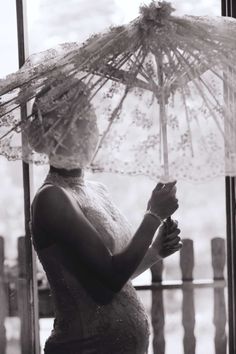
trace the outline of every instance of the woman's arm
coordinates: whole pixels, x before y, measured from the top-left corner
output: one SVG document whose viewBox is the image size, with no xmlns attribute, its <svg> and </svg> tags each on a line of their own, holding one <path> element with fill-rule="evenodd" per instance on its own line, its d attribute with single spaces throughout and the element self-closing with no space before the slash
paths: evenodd
<svg viewBox="0 0 236 354">
<path fill-rule="evenodd" d="M 157 262 L 163 259 L 180 250 L 182 246 L 181 238 L 178 236 L 180 232 L 177 222 L 172 220 L 168 220 L 170 221 L 165 222 L 161 225 L 159 229 L 156 237 L 154 241 L 147 251 L 142 261 L 133 274 L 132 279 L 138 276 L 150 268 Z"/>
<path fill-rule="evenodd" d="M 127 247 L 117 254 L 112 254 L 104 244 L 98 232 L 83 214 L 75 200 L 65 190 L 55 186 L 47 185 L 40 192 L 36 199 L 34 206 L 33 225 L 45 233 L 63 246 L 71 247 L 78 255 L 78 259 L 88 270 L 93 272 L 108 288 L 115 292 L 119 291 L 135 271 L 149 247 L 151 243 L 156 230 L 161 223 L 150 215 L 145 215 L 139 227 Z M 172 190 L 174 185 L 169 184 L 165 191 L 166 197 L 163 203 L 163 211 L 169 215 L 173 213 L 178 207 L 177 200 Z M 153 199 L 158 196 L 158 190 L 154 194 Z"/>
<path fill-rule="evenodd" d="M 153 266 L 154 264 L 162 259 L 157 253 L 155 249 L 152 248 L 152 246 L 150 246 L 147 251 L 143 259 L 140 264 L 137 268 L 133 274 L 131 278 L 132 279 L 136 278 L 138 276 Z"/>
</svg>

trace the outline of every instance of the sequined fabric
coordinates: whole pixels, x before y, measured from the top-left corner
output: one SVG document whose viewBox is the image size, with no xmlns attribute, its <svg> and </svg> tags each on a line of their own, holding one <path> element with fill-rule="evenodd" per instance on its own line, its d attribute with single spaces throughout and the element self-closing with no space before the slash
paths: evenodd
<svg viewBox="0 0 236 354">
<path fill-rule="evenodd" d="M 63 250 L 55 243 L 45 249 L 37 250 L 38 245 L 34 244 L 41 262 L 46 272 L 50 285 L 55 307 L 55 313 L 56 317 L 52 333 L 46 344 L 46 353 L 50 354 L 58 347 L 58 353 L 66 354 L 70 353 L 77 354 L 95 353 L 100 354 L 142 354 L 147 353 L 149 332 L 147 316 L 132 284 L 129 280 L 121 291 L 108 303 L 102 304 L 94 300 L 86 291 L 73 270 L 68 265 L 73 255 Z M 85 180 L 81 177 L 62 177 L 55 173 L 50 173 L 44 182 L 60 186 L 65 189 L 74 196 L 88 219 L 98 231 L 107 247 L 113 252 L 118 252 L 126 246 L 131 236 L 129 224 L 112 202 L 104 186 L 99 183 Z M 65 350 L 61 351 L 64 346 Z"/>
</svg>

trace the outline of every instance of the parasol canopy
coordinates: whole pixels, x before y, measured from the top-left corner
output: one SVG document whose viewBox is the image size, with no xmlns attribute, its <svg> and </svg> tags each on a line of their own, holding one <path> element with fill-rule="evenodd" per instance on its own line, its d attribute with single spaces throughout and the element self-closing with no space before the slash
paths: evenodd
<svg viewBox="0 0 236 354">
<path fill-rule="evenodd" d="M 87 167 L 92 171 L 121 173 L 133 175 L 146 175 L 154 179 L 170 178 L 200 181 L 223 175 L 232 176 L 236 175 L 236 135 L 235 100 L 236 84 L 234 68 L 236 53 L 236 21 L 232 18 L 188 16 L 179 17 L 172 14 L 174 10 L 170 3 L 152 1 L 149 6 L 140 6 L 140 16 L 127 25 L 114 27 L 105 32 L 92 36 L 84 43 L 65 43 L 56 48 L 32 55 L 18 72 L 9 75 L 0 81 L 1 104 L 0 109 L 0 153 L 10 159 L 23 159 L 28 162 L 48 163 L 48 155 L 56 154 L 68 134 L 72 134 L 74 125 L 77 120 L 96 119 L 99 132 L 99 141 L 91 162 Z M 56 136 L 56 142 L 45 155 L 28 149 L 24 154 L 20 141 L 16 137 L 19 132 L 27 134 L 29 123 L 36 120 L 35 139 L 41 142 L 43 138 Z M 37 97 L 43 89 L 46 93 L 38 99 L 37 108 L 39 114 L 34 115 L 29 111 L 29 116 L 21 121 L 19 114 L 19 107 Z M 49 130 L 41 127 L 40 116 L 48 114 L 53 121 Z M 83 95 L 76 94 L 81 90 L 81 82 L 86 88 Z M 97 116 L 87 113 L 92 106 Z"/>
</svg>

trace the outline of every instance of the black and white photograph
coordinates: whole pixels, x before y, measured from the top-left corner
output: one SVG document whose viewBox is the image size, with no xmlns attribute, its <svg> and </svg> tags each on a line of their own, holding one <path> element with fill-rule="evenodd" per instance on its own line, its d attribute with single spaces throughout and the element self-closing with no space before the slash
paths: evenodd
<svg viewBox="0 0 236 354">
<path fill-rule="evenodd" d="M 1 0 L 0 23 L 0 283 L 0 354 L 236 354 L 236 16 L 236 0 L 159 0 Z"/>
</svg>

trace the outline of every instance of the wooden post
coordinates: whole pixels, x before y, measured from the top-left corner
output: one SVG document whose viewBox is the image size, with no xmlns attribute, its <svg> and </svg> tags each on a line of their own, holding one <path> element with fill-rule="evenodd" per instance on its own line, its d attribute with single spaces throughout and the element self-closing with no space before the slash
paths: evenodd
<svg viewBox="0 0 236 354">
<path fill-rule="evenodd" d="M 183 347 L 184 345 L 184 354 L 195 354 L 196 344 L 196 340 L 194 332 L 195 326 L 195 318 L 194 295 L 194 289 L 189 287 L 183 287 L 182 317 L 182 322 L 184 330 Z M 189 239 L 185 239 L 183 242 L 183 246 L 180 252 L 180 265 L 182 273 L 182 278 L 183 282 L 186 281 L 192 281 L 193 279 L 194 258 L 193 241 Z"/>
<path fill-rule="evenodd" d="M 226 308 L 224 292 L 224 288 L 214 288 L 214 317 L 213 321 L 215 326 L 215 354 L 226 354 L 227 341 L 225 329 L 226 325 Z M 225 243 L 224 239 L 220 238 L 215 238 L 211 241 L 212 259 L 212 263 L 214 280 L 224 279 L 224 270 L 226 259 L 225 247 Z"/>
<path fill-rule="evenodd" d="M 163 289 L 156 289 L 152 291 L 152 302 L 151 315 L 153 331 L 153 354 L 165 354 L 165 338 L 164 331 L 165 317 L 164 312 L 163 293 Z M 155 264 L 151 267 L 152 283 L 158 283 L 162 282 L 163 264 L 163 260 Z"/>
<path fill-rule="evenodd" d="M 24 353 L 29 353 L 29 344 L 28 346 L 29 338 L 28 338 L 30 331 L 31 333 L 30 323 L 27 318 L 30 305 L 28 301 L 27 276 L 27 268 L 25 260 L 26 254 L 25 241 L 25 237 L 23 236 L 18 238 L 18 272 L 17 291 L 18 313 L 20 320 L 20 330 L 21 352 Z"/>
<path fill-rule="evenodd" d="M 29 293 L 28 284 L 28 266 L 26 262 L 26 256 L 25 237 L 23 236 L 18 238 L 18 269 L 17 292 L 17 303 L 18 313 L 20 320 L 21 327 L 20 334 L 21 346 L 21 350 L 23 354 L 29 353 L 30 346 L 34 346 L 35 343 L 31 342 L 32 338 L 31 335 L 34 330 L 28 316 L 30 309 L 32 305 L 28 299 L 28 291 Z"/>
<path fill-rule="evenodd" d="M 5 354 L 6 352 L 6 337 L 5 320 L 7 309 L 7 302 L 5 290 L 4 267 L 4 241 L 3 237 L 0 237 L 0 352 L 1 354 Z"/>
</svg>

